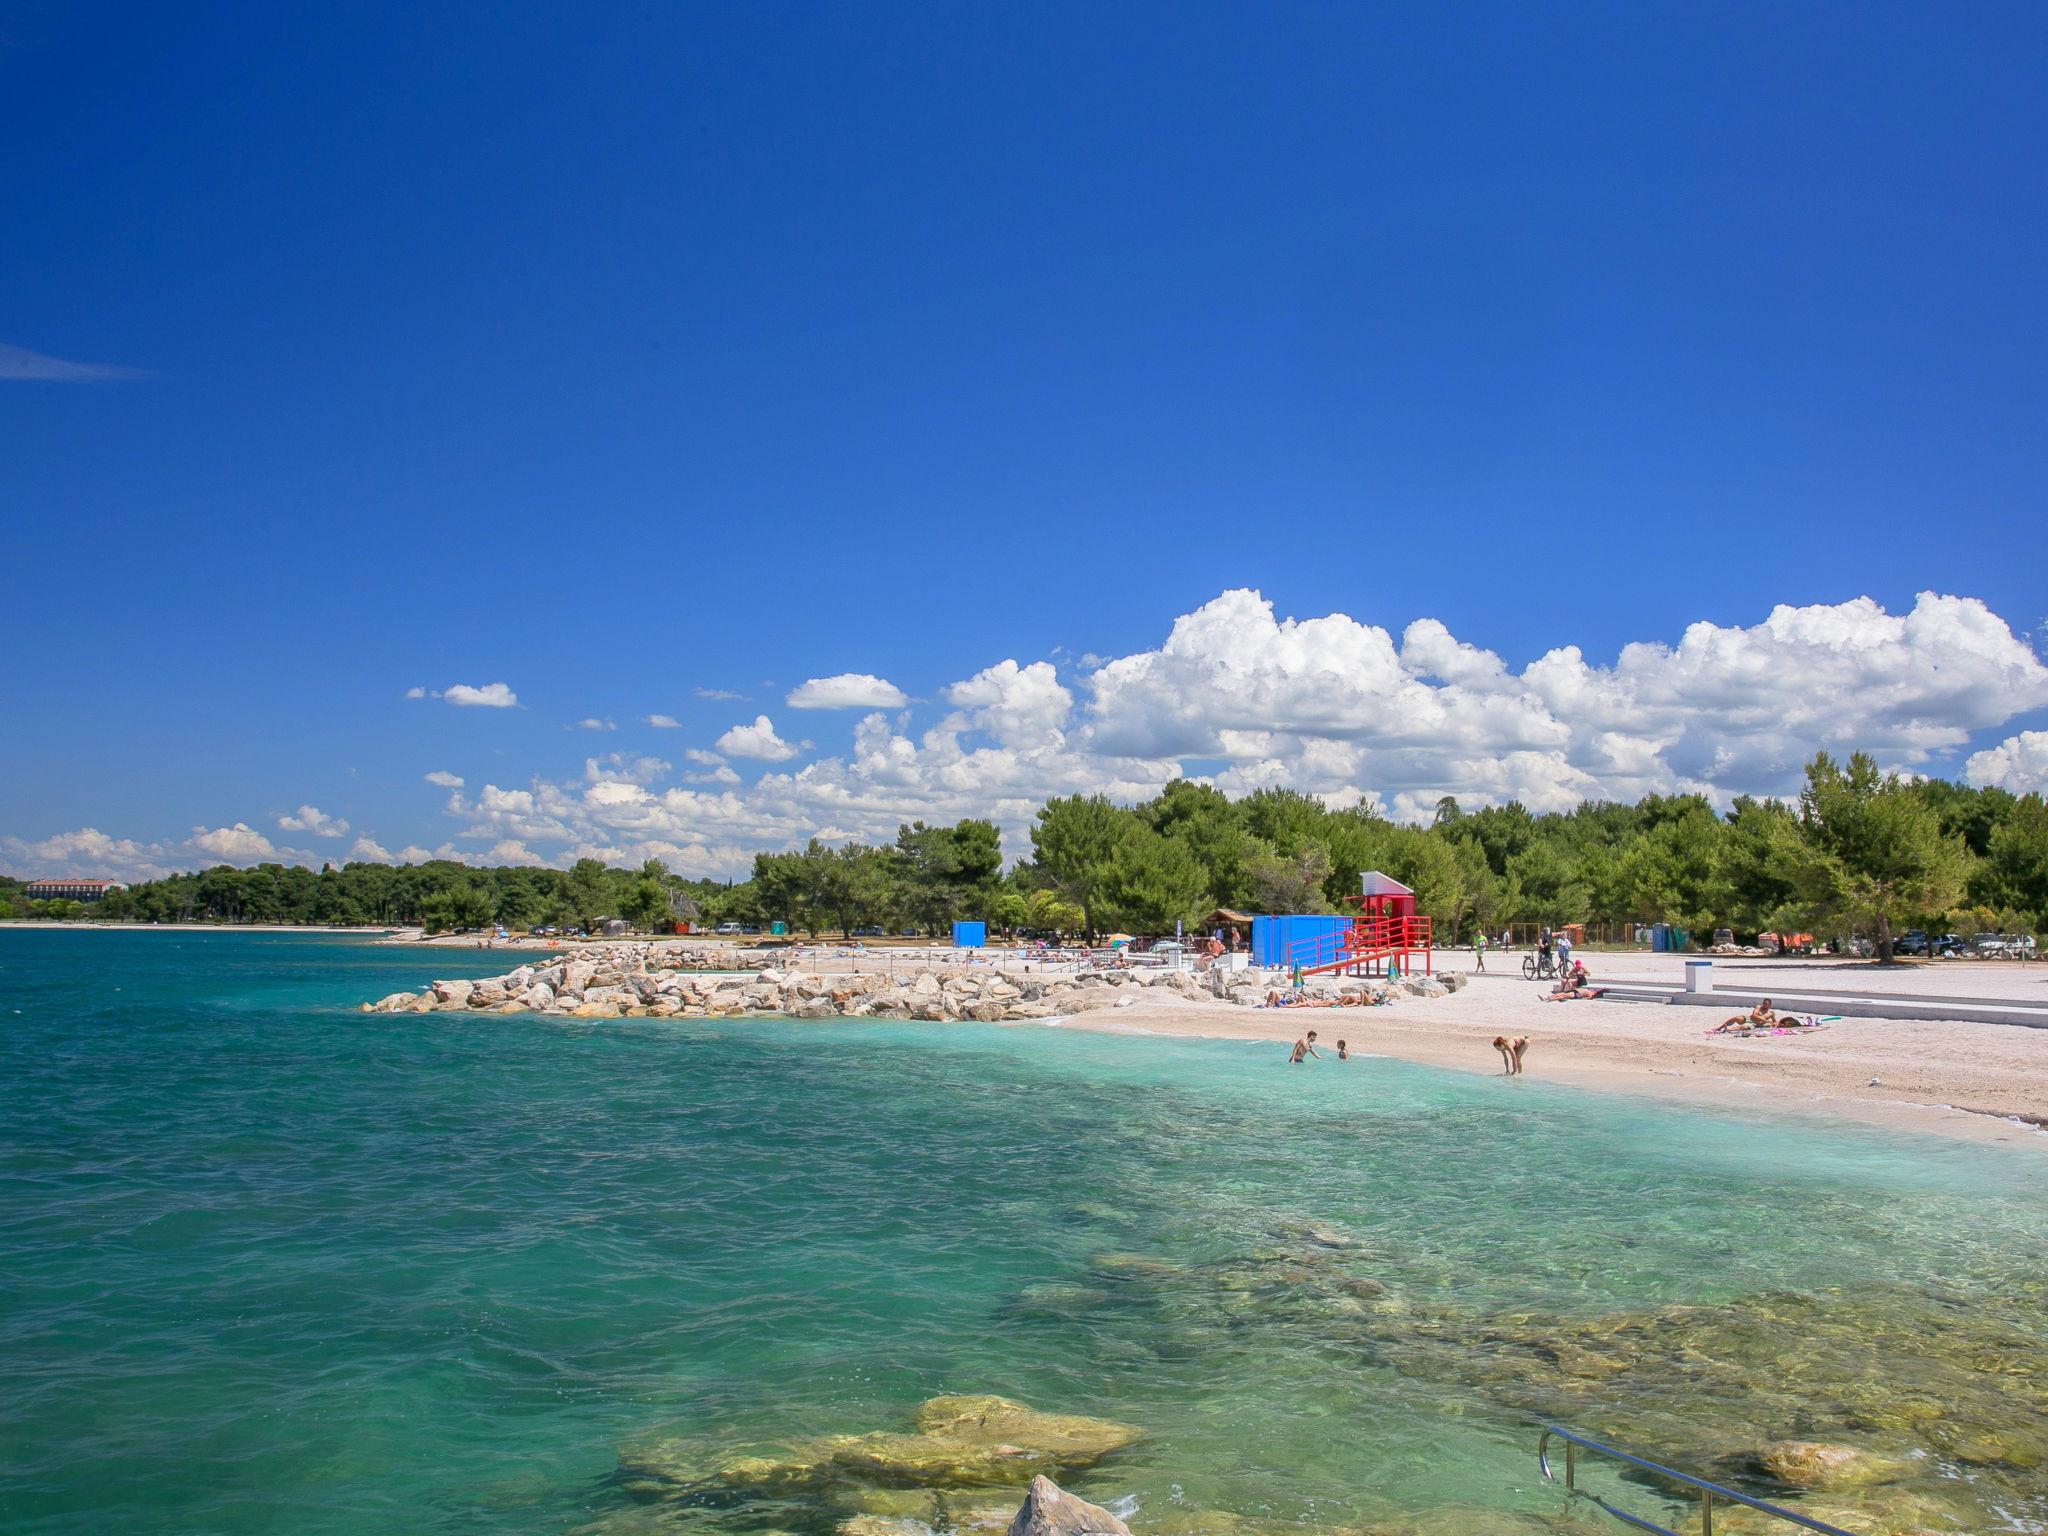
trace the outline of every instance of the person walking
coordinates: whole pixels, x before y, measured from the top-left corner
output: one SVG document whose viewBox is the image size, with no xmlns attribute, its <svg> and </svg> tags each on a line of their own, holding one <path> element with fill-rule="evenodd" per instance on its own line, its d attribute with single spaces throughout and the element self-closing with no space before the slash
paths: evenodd
<svg viewBox="0 0 2048 1536">
<path fill-rule="evenodd" d="M 1475 967 L 1478 972 L 1485 972 L 1485 956 L 1487 941 L 1485 933 L 1481 931 L 1476 935 L 1474 944 L 1475 956 Z"/>
</svg>

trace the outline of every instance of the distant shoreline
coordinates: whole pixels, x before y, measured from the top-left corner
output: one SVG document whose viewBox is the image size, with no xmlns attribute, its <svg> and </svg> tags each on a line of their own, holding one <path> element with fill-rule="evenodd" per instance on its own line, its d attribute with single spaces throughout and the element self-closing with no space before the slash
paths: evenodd
<svg viewBox="0 0 2048 1536">
<path fill-rule="evenodd" d="M 86 919 L 71 920 L 35 919 L 20 920 L 0 919 L 0 928 L 45 931 L 136 932 L 237 932 L 333 934 L 378 937 L 402 931 L 401 925 L 362 925 L 187 923 L 97 922 Z"/>
</svg>

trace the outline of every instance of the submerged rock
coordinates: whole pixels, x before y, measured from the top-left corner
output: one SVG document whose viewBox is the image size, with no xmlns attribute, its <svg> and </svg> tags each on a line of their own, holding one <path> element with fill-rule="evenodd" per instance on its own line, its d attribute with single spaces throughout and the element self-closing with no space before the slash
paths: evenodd
<svg viewBox="0 0 2048 1536">
<path fill-rule="evenodd" d="M 1849 1501 L 1802 1498 L 1785 1503 L 1785 1507 L 1858 1536 L 1959 1536 L 1973 1525 L 1962 1511 L 1942 1497 L 1917 1492 L 1903 1491 Z M 1718 1536 L 1780 1536 L 1794 1528 L 1777 1518 L 1746 1506 L 1717 1504 L 1713 1523 Z"/>
<path fill-rule="evenodd" d="M 1072 1465 L 1087 1465 L 1142 1438 L 1142 1431 L 1133 1426 L 1108 1419 L 1043 1412 L 998 1395 L 938 1397 L 927 1401 L 918 1411 L 916 1425 L 923 1435 L 965 1443 L 994 1445 L 1012 1443 L 1066 1459 Z"/>
<path fill-rule="evenodd" d="M 1022 1504 L 1007 1527 L 1007 1536 L 1130 1536 L 1129 1528 L 1109 1511 L 1060 1489 L 1050 1478 L 1040 1475 L 1032 1480 Z"/>
<path fill-rule="evenodd" d="M 769 1498 L 822 1494 L 835 1484 L 851 1482 L 882 1488 L 915 1489 L 1016 1487 L 1041 1472 L 1082 1470 L 1143 1436 L 1138 1428 L 1111 1420 L 1044 1412 L 996 1395 L 934 1397 L 919 1408 L 914 1431 L 836 1435 L 757 1453 L 706 1457 L 702 1443 L 670 1438 L 621 1448 L 618 1462 L 629 1487 L 644 1493 L 740 1493 Z"/>
<path fill-rule="evenodd" d="M 1163 1280 L 1175 1278 L 1184 1272 L 1182 1266 L 1173 1261 L 1155 1256 L 1130 1253 L 1106 1253 L 1092 1256 L 1088 1261 L 1089 1267 L 1098 1273 L 1108 1277 L 1139 1280 Z"/>
<path fill-rule="evenodd" d="M 1801 1489 L 1836 1490 L 1856 1488 L 1890 1480 L 1903 1470 L 1900 1464 L 1848 1445 L 1800 1440 L 1773 1441 L 1757 1448 L 1754 1460 L 1760 1471 L 1788 1486 Z"/>
</svg>

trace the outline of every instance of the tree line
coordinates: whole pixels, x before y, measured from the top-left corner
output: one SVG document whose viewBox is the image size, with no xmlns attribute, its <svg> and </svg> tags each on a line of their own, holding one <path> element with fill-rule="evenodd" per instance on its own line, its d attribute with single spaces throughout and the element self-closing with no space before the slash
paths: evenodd
<svg viewBox="0 0 2048 1536">
<path fill-rule="evenodd" d="M 1517 802 L 1467 811 L 1445 796 L 1428 827 L 1391 822 L 1366 805 L 1336 806 L 1292 789 L 1264 789 L 1234 800 L 1209 785 L 1180 779 L 1139 805 L 1116 805 L 1102 795 L 1053 798 L 1036 813 L 1027 855 L 1006 873 L 999 829 L 986 820 L 904 825 L 893 844 L 822 844 L 757 856 L 747 881 L 684 880 L 657 861 L 617 870 L 588 858 L 567 869 L 354 863 L 317 872 L 294 866 L 216 867 L 111 892 L 90 915 L 110 920 L 423 925 L 431 929 L 550 926 L 594 928 L 606 918 L 661 929 L 683 914 L 701 923 L 784 924 L 810 934 L 884 929 L 942 935 L 956 918 L 987 920 L 999 932 L 1161 934 L 1221 907 L 1254 912 L 1331 912 L 1371 868 L 1411 885 L 1442 940 L 1461 942 L 1512 923 L 1668 921 L 1701 933 L 1726 926 L 1745 939 L 1767 930 L 1866 935 L 1884 952 L 1907 926 L 2029 932 L 2048 922 L 2048 813 L 2041 796 L 1885 773 L 1864 753 L 1842 761 L 1816 755 L 1795 801 L 1739 798 L 1723 813 L 1699 795 L 1647 796 L 1632 805 L 1590 801 L 1569 812 L 1534 814 Z M 0 882 L 0 901 L 29 916 L 15 882 Z"/>
</svg>

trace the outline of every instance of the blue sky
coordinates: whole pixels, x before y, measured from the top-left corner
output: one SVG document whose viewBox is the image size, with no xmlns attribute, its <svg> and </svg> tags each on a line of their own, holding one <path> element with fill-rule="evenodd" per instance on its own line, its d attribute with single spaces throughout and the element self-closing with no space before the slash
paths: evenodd
<svg viewBox="0 0 2048 1536">
<path fill-rule="evenodd" d="M 435 848 L 556 860 L 582 848 L 711 869 L 808 830 L 875 835 L 906 814 L 950 815 L 1090 784 L 1136 794 L 1171 770 L 1373 796 L 1397 813 L 1442 787 L 1473 798 L 1783 788 L 1795 749 L 1870 744 L 1904 767 L 2048 782 L 2047 698 L 2030 638 L 2048 612 L 2041 543 L 2048 344 L 2048 13 L 2036 6 L 1420 7 L 177 7 L 0 6 L 0 503 L 10 535 L 0 592 L 15 619 L 0 728 L 0 867 L 144 870 L 228 857 Z M 844 672 L 886 679 L 904 707 L 793 710 L 790 690 Z M 1428 673 L 1418 619 L 1500 662 L 1502 675 Z M 764 713 L 786 758 L 719 750 Z M 404 694 L 504 682 L 507 709 Z M 1265 629 L 1238 589 L 1325 630 Z M 1559 647 L 1578 647 L 1584 678 L 1526 671 Z M 1627 645 L 1670 647 L 1666 670 L 1622 664 Z M 1819 614 L 1765 629 L 1777 604 Z M 1923 590 L 1978 606 L 1916 609 Z"/>
</svg>

